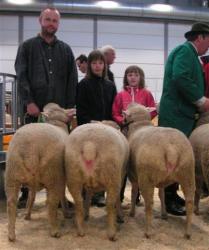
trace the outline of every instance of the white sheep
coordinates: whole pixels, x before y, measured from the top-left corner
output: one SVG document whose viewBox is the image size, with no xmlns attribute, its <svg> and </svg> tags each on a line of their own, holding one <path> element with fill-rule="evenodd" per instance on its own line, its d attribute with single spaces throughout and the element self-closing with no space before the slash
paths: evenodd
<svg viewBox="0 0 209 250">
<path fill-rule="evenodd" d="M 48 123 L 34 123 L 28 124 L 17 130 L 10 143 L 7 154 L 5 177 L 5 189 L 7 197 L 8 229 L 8 237 L 10 241 L 14 241 L 16 237 L 15 234 L 16 208 L 17 201 L 19 190 L 21 185 L 27 186 L 30 190 L 27 204 L 28 210 L 26 215 L 26 219 L 30 219 L 31 210 L 35 197 L 36 190 L 39 190 L 44 187 L 47 189 L 47 193 L 48 215 L 49 219 L 51 236 L 56 237 L 60 236 L 57 220 L 57 209 L 59 201 L 61 200 L 64 215 L 68 217 L 65 201 L 65 187 L 64 164 L 64 154 L 65 142 L 68 135 L 67 130 L 66 123 L 69 118 L 68 116 L 69 110 L 65 110 L 54 104 L 49 104 L 44 108 L 44 112 L 47 113 L 47 118 L 50 123 L 56 124 L 56 126 Z"/>
<path fill-rule="evenodd" d="M 90 123 L 78 127 L 70 134 L 66 144 L 65 157 L 65 166 L 67 185 L 75 203 L 76 217 L 77 228 L 79 236 L 84 236 L 84 232 L 83 225 L 84 217 L 87 218 L 89 214 L 89 206 L 93 192 L 103 191 L 104 190 L 107 192 L 106 205 L 108 220 L 108 236 L 110 240 L 116 240 L 116 205 L 118 210 L 120 206 L 120 200 L 119 196 L 121 185 L 125 172 L 126 163 L 128 159 L 129 150 L 128 143 L 126 139 L 121 132 L 110 126 L 99 123 Z M 82 191 L 84 187 L 86 191 L 85 210 L 85 217 L 84 215 Z M 118 211 L 119 215 L 120 217 L 120 211 Z"/>
<path fill-rule="evenodd" d="M 198 123 L 200 126 L 195 129 L 192 133 L 189 138 L 193 148 L 195 159 L 195 175 L 196 181 L 195 202 L 195 207 L 194 211 L 198 216 L 199 212 L 199 202 L 202 191 L 204 181 L 207 186 L 207 187 L 209 191 L 209 139 L 208 141 L 209 135 L 209 124 L 204 124 L 204 123 L 209 117 L 205 116 L 204 117 L 204 121 L 202 120 Z"/>
<path fill-rule="evenodd" d="M 181 132 L 175 129 L 171 128 L 155 127 L 151 125 L 150 116 L 146 108 L 138 104 L 129 107 L 125 113 L 128 126 L 128 138 L 130 146 L 130 157 L 129 176 L 138 181 L 138 184 L 145 202 L 146 222 L 145 236 L 150 238 L 150 230 L 152 214 L 154 187 L 160 188 L 159 192 L 161 203 L 161 212 L 162 218 L 167 218 L 167 214 L 164 202 L 164 187 L 175 182 L 180 183 L 186 200 L 187 220 L 185 237 L 190 238 L 190 230 L 192 217 L 194 193 L 195 189 L 194 158 L 192 148 L 186 136 Z M 132 207 L 135 206 L 135 198 L 132 202 Z"/>
</svg>

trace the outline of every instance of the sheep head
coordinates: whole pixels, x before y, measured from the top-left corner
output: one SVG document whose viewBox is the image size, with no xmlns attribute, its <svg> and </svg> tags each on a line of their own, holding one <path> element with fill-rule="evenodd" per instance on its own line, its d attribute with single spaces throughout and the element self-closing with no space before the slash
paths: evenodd
<svg viewBox="0 0 209 250">
<path fill-rule="evenodd" d="M 45 105 L 43 109 L 42 115 L 44 116 L 46 122 L 57 126 L 65 128 L 67 126 L 66 124 L 71 121 L 73 116 L 76 114 L 76 110 L 74 109 L 66 109 L 62 108 L 58 105 L 54 103 L 50 103 L 46 105 Z"/>
<path fill-rule="evenodd" d="M 150 112 L 154 111 L 153 110 L 153 108 L 148 108 L 142 105 L 134 103 L 129 105 L 127 110 L 123 112 L 123 114 L 125 118 L 125 122 L 123 126 L 122 127 L 122 131 L 125 136 L 128 137 L 132 134 L 135 130 L 144 126 L 148 126 L 152 125 L 151 120 Z"/>
<path fill-rule="evenodd" d="M 151 121 L 151 119 L 150 112 L 154 110 L 152 109 L 139 104 L 134 103 L 129 105 L 127 110 L 122 112 L 125 117 L 126 122 L 129 123 L 143 121 Z"/>
</svg>

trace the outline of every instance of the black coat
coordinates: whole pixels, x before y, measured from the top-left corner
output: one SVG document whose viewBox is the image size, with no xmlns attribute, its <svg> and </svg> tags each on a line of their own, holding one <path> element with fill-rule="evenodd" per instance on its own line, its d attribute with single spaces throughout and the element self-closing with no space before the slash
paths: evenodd
<svg viewBox="0 0 209 250">
<path fill-rule="evenodd" d="M 78 126 L 83 124 L 88 123 L 92 120 L 96 120 L 100 121 L 105 120 L 112 120 L 112 106 L 116 92 L 116 87 L 110 81 L 100 77 L 95 76 L 90 79 L 85 78 L 80 81 L 77 88 L 77 93 L 76 104 L 77 112 Z"/>
<path fill-rule="evenodd" d="M 74 107 L 75 101 L 77 80 L 77 71 L 73 53 L 69 45 L 57 39 L 52 44 L 48 44 L 39 36 L 26 40 L 23 44 L 22 43 L 19 47 L 15 63 L 15 68 L 17 76 L 18 86 L 18 90 L 21 102 L 25 105 L 33 102 L 42 110 L 43 106 L 50 102 L 58 103 L 61 107 L 66 108 Z"/>
</svg>

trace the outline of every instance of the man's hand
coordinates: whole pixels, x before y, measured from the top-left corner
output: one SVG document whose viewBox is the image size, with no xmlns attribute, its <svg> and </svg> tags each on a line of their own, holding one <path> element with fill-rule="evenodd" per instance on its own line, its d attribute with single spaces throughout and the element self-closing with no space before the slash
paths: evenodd
<svg viewBox="0 0 209 250">
<path fill-rule="evenodd" d="M 40 112 L 39 108 L 38 107 L 35 103 L 29 103 L 27 106 L 27 113 L 32 116 L 37 117 L 39 116 Z"/>
</svg>

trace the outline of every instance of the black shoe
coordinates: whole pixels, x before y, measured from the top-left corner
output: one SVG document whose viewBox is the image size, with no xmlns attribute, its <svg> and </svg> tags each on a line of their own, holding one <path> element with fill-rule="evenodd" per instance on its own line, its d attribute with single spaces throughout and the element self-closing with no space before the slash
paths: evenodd
<svg viewBox="0 0 209 250">
<path fill-rule="evenodd" d="M 99 197 L 96 203 L 96 206 L 99 207 L 104 207 L 105 205 L 105 198 L 103 197 Z"/>
<path fill-rule="evenodd" d="M 18 199 L 17 208 L 19 209 L 26 208 L 27 200 L 28 199 L 21 199 L 21 196 L 19 200 Z"/>
<path fill-rule="evenodd" d="M 173 199 L 175 202 L 181 206 L 185 206 L 185 200 L 177 194 L 176 194 Z"/>
<path fill-rule="evenodd" d="M 92 206 L 103 207 L 105 206 L 105 198 L 103 197 L 96 197 L 98 198 L 93 198 L 91 204 Z"/>
<path fill-rule="evenodd" d="M 67 205 L 69 209 L 75 208 L 74 207 L 74 203 L 68 200 L 67 201 Z M 59 202 L 58 207 L 59 208 L 63 207 L 61 206 L 61 202 Z"/>
<path fill-rule="evenodd" d="M 173 201 L 172 201 L 166 204 L 166 211 L 170 214 L 177 216 L 185 216 L 186 214 L 185 208 L 184 210 L 183 207 Z"/>
</svg>

